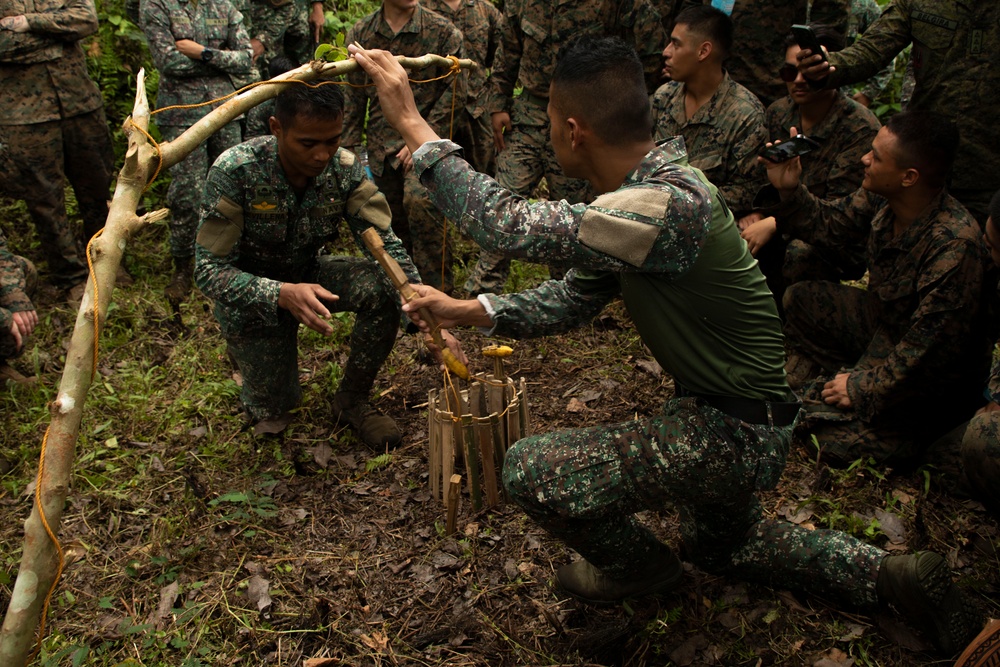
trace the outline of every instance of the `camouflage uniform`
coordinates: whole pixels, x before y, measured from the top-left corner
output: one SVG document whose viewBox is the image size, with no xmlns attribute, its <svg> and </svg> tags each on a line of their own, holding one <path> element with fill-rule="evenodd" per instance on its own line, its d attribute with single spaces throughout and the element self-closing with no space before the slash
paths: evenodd
<svg viewBox="0 0 1000 667">
<path fill-rule="evenodd" d="M 263 102 L 249 110 L 246 115 L 246 129 L 244 133 L 245 140 L 260 136 L 271 136 L 271 131 L 269 121 L 270 117 L 274 115 L 275 107 L 275 99 L 272 98 Z"/>
<path fill-rule="evenodd" d="M 33 264 L 25 258 L 10 253 L 7 246 L 7 240 L 0 229 L 0 365 L 4 360 L 17 356 L 20 352 L 13 336 L 10 332 L 13 321 L 13 313 L 36 310 L 30 298 L 34 291 L 37 275 Z"/>
<path fill-rule="evenodd" d="M 989 200 L 1000 187 L 1000 125 L 992 114 L 983 112 L 984 107 L 995 105 L 1000 87 L 1000 3 L 963 0 L 896 0 L 887 6 L 881 18 L 851 47 L 830 55 L 829 61 L 836 67 L 825 84 L 834 87 L 865 80 L 887 64 L 912 40 L 915 86 L 907 110 L 932 110 L 952 117 L 961 128 L 961 138 L 950 191 L 980 222 L 985 222 Z"/>
<path fill-rule="evenodd" d="M 319 284 L 339 296 L 339 300 L 325 305 L 333 312 L 355 312 L 357 316 L 351 336 L 351 347 L 340 388 L 367 399 L 380 367 L 392 349 L 401 318 L 398 294 L 361 242 L 360 233 L 373 226 L 380 231 L 387 252 L 398 260 L 412 283 L 420 278 L 391 228 L 388 205 L 373 183 L 363 177 L 361 164 L 352 153 L 340 148 L 322 174 L 314 179 L 300 198 L 288 183 L 278 159 L 277 140 L 273 137 L 259 137 L 229 149 L 215 162 L 208 174 L 196 251 L 195 283 L 215 302 L 215 315 L 243 376 L 241 399 L 247 411 L 256 421 L 275 418 L 298 405 L 301 396 L 297 360 L 297 320 L 277 303 L 282 282 Z M 317 255 L 326 242 L 337 240 L 341 222 L 345 221 L 366 258 Z"/>
<path fill-rule="evenodd" d="M 149 42 L 151 57 L 160 74 L 157 108 L 201 103 L 225 96 L 236 90 L 229 75 L 244 76 L 250 72 L 252 54 L 247 33 L 242 24 L 242 16 L 228 0 L 200 0 L 196 3 L 185 0 L 144 0 L 141 5 L 142 26 Z M 170 251 L 176 261 L 192 257 L 198 221 L 198 213 L 205 175 L 214 160 L 226 149 L 241 141 L 239 122 L 232 121 L 215 133 L 170 170 L 172 180 L 166 197 L 171 211 Z M 173 141 L 212 110 L 213 105 L 187 109 L 170 109 L 156 114 L 155 121 L 165 141 Z M 196 61 L 178 51 L 175 42 L 181 39 L 190 39 L 215 52 L 211 62 Z"/>
<path fill-rule="evenodd" d="M 776 486 L 785 463 L 792 427 L 745 422 L 711 406 L 712 397 L 741 396 L 762 409 L 767 402 L 778 423 L 777 403 L 792 399 L 781 368 L 783 348 L 775 306 L 722 198 L 699 172 L 681 167 L 686 157 L 670 143 L 650 151 L 617 191 L 601 195 L 590 205 L 561 202 L 528 203 L 454 157 L 458 147 L 450 142 L 431 142 L 415 153 L 415 165 L 436 204 L 460 222 L 480 245 L 535 260 L 575 266 L 563 281 L 551 281 L 519 295 L 481 295 L 498 333 L 519 338 L 553 334 L 590 321 L 608 302 L 620 294 L 645 344 L 690 396 L 669 400 L 658 416 L 613 426 L 566 430 L 522 439 L 508 451 L 503 472 L 506 489 L 534 520 L 563 540 L 603 572 L 618 579 L 631 576 L 663 546 L 634 518 L 634 512 L 675 507 L 680 511 L 683 537 L 692 560 L 703 568 L 835 596 L 857 604 L 875 604 L 877 571 L 884 552 L 839 532 L 807 530 L 796 525 L 764 519 L 757 492 Z"/>
<path fill-rule="evenodd" d="M 738 214 L 749 211 L 755 194 L 765 180 L 757 161 L 757 155 L 769 138 L 764 127 L 764 109 L 760 102 L 752 93 L 726 75 L 710 99 L 690 119 L 686 119 L 684 83 L 671 81 L 660 87 L 653 96 L 652 107 L 654 138 L 658 141 L 677 135 L 684 136 L 692 166 L 699 168 L 713 184 L 717 186 L 731 209 Z"/>
<path fill-rule="evenodd" d="M 114 156 L 100 92 L 87 74 L 85 58 L 78 40 L 96 32 L 99 24 L 93 0 L 0 0 L 0 16 L 26 15 L 30 30 L 22 34 L 0 29 L 0 145 L 6 145 L 6 166 L 0 178 L 0 191 L 25 200 L 36 229 L 54 283 L 66 288 L 85 280 L 87 271 L 79 239 L 67 217 L 64 196 L 66 178 L 72 184 L 83 220 L 83 232 L 87 239 L 105 225 Z"/>
<path fill-rule="evenodd" d="M 376 183 L 389 202 L 395 231 L 403 241 L 425 282 L 444 291 L 452 290 L 452 246 L 446 220 L 431 203 L 425 189 L 412 170 L 405 174 L 396 154 L 405 146 L 402 137 L 385 121 L 374 85 L 366 88 L 349 87 L 345 89 L 344 146 L 355 151 L 362 149 L 362 133 L 364 129 L 369 163 Z M 347 34 L 345 43 L 358 42 L 368 49 L 384 49 L 396 55 L 417 57 L 430 53 L 441 55 L 462 55 L 462 35 L 447 19 L 418 5 L 409 21 L 395 34 L 383 17 L 381 8 L 356 23 Z M 420 83 L 412 86 L 417 108 L 439 136 L 449 136 L 454 90 L 452 77 L 430 83 Z M 429 68 L 413 74 L 415 80 L 431 79 L 448 73 L 446 68 Z M 358 87 L 369 82 L 364 72 L 359 70 L 346 75 L 349 81 Z M 465 99 L 462 87 L 458 86 L 459 101 Z M 366 108 L 368 121 L 365 128 Z"/>
<path fill-rule="evenodd" d="M 466 90 L 466 101 L 464 113 L 456 114 L 453 140 L 462 145 L 471 164 L 482 173 L 493 174 L 495 170 L 495 151 L 490 114 L 487 108 L 487 97 L 489 90 L 487 69 L 493 66 L 494 58 L 500 39 L 500 27 L 502 16 L 490 0 L 461 0 L 458 10 L 454 10 L 443 0 L 424 0 L 421 4 L 450 20 L 462 32 L 465 57 L 473 60 L 480 65 L 476 70 L 463 71 L 462 76 Z"/>
<path fill-rule="evenodd" d="M 248 32 L 251 38 L 259 40 L 264 48 L 264 53 L 255 61 L 261 76 L 267 76 L 269 62 L 276 55 L 286 53 L 296 62 L 303 63 L 311 59 L 312 53 L 310 49 L 312 42 L 311 30 L 308 21 L 308 8 L 303 0 L 249 0 L 249 11 Z M 285 46 L 290 45 L 290 49 Z"/>
<path fill-rule="evenodd" d="M 846 34 L 850 0 L 789 0 L 783 3 L 770 0 L 736 0 L 731 15 L 734 26 L 734 44 L 726 66 L 733 78 L 760 98 L 765 107 L 786 94 L 785 84 L 779 78 L 778 71 L 784 63 L 785 39 L 793 24 L 820 23 L 832 26 L 842 34 Z M 713 4 L 710 0 L 684 0 L 683 7 Z"/>
<path fill-rule="evenodd" d="M 884 198 L 861 189 L 840 200 L 818 200 L 801 185 L 794 196 L 778 207 L 778 231 L 823 246 L 837 247 L 866 240 L 869 276 L 867 290 L 829 281 L 804 281 L 789 287 L 784 300 L 786 315 L 785 332 L 789 347 L 829 372 L 850 372 L 846 387 L 853 407 L 843 410 L 824 404 L 819 393 L 827 376 L 805 387 L 804 398 L 815 405 L 808 407 L 803 429 L 817 437 L 823 448 L 823 457 L 845 463 L 867 455 L 879 461 L 907 460 L 966 417 L 979 404 L 978 391 L 988 366 L 986 336 L 979 311 L 984 262 L 976 223 L 955 199 L 943 191 L 911 226 L 893 238 L 893 214 Z"/>
<path fill-rule="evenodd" d="M 504 3 L 501 46 L 491 76 L 492 95 L 489 113 L 508 112 L 513 130 L 504 137 L 505 147 L 497 156 L 497 180 L 504 187 L 526 197 L 531 196 L 543 176 L 546 180 L 549 199 L 583 203 L 593 198 L 586 181 L 567 178 L 556 160 L 549 140 L 549 121 L 546 111 L 550 80 L 560 48 L 580 35 L 618 35 L 634 47 L 643 63 L 650 92 L 655 90 L 660 81 L 661 54 L 667 40 L 659 15 L 649 0 L 628 0 L 569 2 L 564 1 L 508 0 Z M 482 252 L 466 284 L 466 290 L 473 292 L 500 292 L 506 280 L 510 260 L 499 253 Z M 524 87 L 517 99 L 512 96 L 518 82 Z"/>
<path fill-rule="evenodd" d="M 811 194 L 822 199 L 837 199 L 851 194 L 862 184 L 864 168 L 860 158 L 871 150 L 871 144 L 881 126 L 873 113 L 839 91 L 825 119 L 808 131 L 808 136 L 821 144 L 820 148 L 800 157 L 802 168 L 801 182 Z M 817 249 L 799 238 L 787 243 L 777 235 L 766 247 L 766 256 L 758 256 L 776 298 L 781 299 L 785 285 L 806 280 L 837 280 L 859 278 L 865 273 L 864 242 L 849 247 Z M 803 128 L 800 113 L 792 98 L 786 96 L 770 106 L 764 116 L 769 138 L 789 137 L 791 127 Z M 782 276 L 770 277 L 772 272 L 781 272 Z"/>
<path fill-rule="evenodd" d="M 851 0 L 851 6 L 846 43 L 848 45 L 853 44 L 881 15 L 882 9 L 875 0 Z M 874 102 L 881 94 L 892 78 L 894 64 L 890 63 L 856 89 L 862 94 Z M 851 91 L 844 91 L 850 95 Z"/>
</svg>

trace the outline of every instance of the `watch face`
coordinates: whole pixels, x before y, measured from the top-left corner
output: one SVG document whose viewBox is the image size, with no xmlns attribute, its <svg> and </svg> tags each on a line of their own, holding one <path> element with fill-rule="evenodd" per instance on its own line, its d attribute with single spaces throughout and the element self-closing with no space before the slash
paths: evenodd
<svg viewBox="0 0 1000 667">
<path fill-rule="evenodd" d="M 204 49 L 201 55 L 202 60 L 206 62 L 211 61 L 214 54 L 210 49 Z"/>
</svg>

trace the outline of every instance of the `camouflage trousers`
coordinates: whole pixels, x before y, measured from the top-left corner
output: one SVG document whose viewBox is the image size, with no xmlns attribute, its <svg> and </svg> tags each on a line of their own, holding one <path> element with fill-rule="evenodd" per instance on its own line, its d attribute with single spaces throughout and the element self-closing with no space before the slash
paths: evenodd
<svg viewBox="0 0 1000 667">
<path fill-rule="evenodd" d="M 22 278 L 17 285 L 22 289 L 29 299 L 34 297 L 37 287 L 37 271 L 33 263 L 25 257 L 13 255 L 13 259 L 21 273 Z M 18 349 L 16 342 L 9 329 L 0 330 L 0 362 L 19 356 L 24 351 L 25 341 L 22 341 L 22 347 Z M 0 304 L 0 308 L 5 307 Z"/>
<path fill-rule="evenodd" d="M 1000 515 L 1000 411 L 978 413 L 969 421 L 957 427 L 931 445 L 927 457 L 927 462 L 934 466 L 943 478 L 944 484 L 951 492 L 970 496 L 980 501 L 996 514 Z"/>
<path fill-rule="evenodd" d="M 525 198 L 531 197 L 541 178 L 545 177 L 548 188 L 548 199 L 556 201 L 564 199 L 571 203 L 589 202 L 593 197 L 589 184 L 585 181 L 565 176 L 555 157 L 549 135 L 549 125 L 545 107 L 539 100 L 529 101 L 523 96 L 515 99 L 512 117 L 513 130 L 505 136 L 505 148 L 496 155 L 496 180 L 502 186 Z M 483 250 L 464 287 L 469 293 L 502 293 L 509 271 L 510 259 L 500 253 Z"/>
<path fill-rule="evenodd" d="M 457 111 L 454 132 L 452 139 L 462 147 L 466 158 L 476 171 L 493 176 L 496 168 L 496 153 L 489 113 L 482 113 L 477 119 L 467 111 Z"/>
<path fill-rule="evenodd" d="M 785 522 L 764 519 L 757 492 L 774 487 L 781 476 L 793 429 L 751 425 L 716 410 L 696 397 L 669 400 L 660 416 L 614 425 L 559 431 L 521 439 L 508 451 L 503 471 L 505 488 L 531 518 L 611 577 L 630 577 L 663 551 L 663 545 L 634 516 L 635 512 L 678 509 L 686 555 L 703 570 L 837 598 L 851 604 L 867 606 L 876 604 L 876 578 L 884 551 L 838 531 L 810 530 Z"/>
<path fill-rule="evenodd" d="M 331 312 L 355 312 L 356 318 L 350 337 L 350 352 L 343 372 L 339 391 L 354 393 L 364 399 L 368 398 L 379 370 L 392 349 L 401 320 L 401 313 L 398 295 L 378 265 L 365 259 L 342 256 L 324 256 L 319 259 L 316 269 L 301 281 L 319 284 L 339 296 L 339 300 L 326 304 Z M 279 309 L 279 323 L 272 327 L 254 327 L 226 337 L 230 353 L 235 360 L 243 378 L 241 401 L 247 413 L 256 421 L 275 418 L 299 405 L 301 398 L 298 365 L 297 337 L 299 325 L 287 310 Z M 217 306 L 217 316 L 224 320 L 224 310 Z"/>
<path fill-rule="evenodd" d="M 300 65 L 311 58 L 310 46 L 312 41 L 308 23 L 308 15 L 309 9 L 306 3 L 301 0 L 297 0 L 275 8 L 266 0 L 250 3 L 251 24 L 254 28 L 253 33 L 266 33 L 268 41 L 264 53 L 255 61 L 262 79 L 269 78 L 268 65 L 276 55 L 285 54 Z"/>
<path fill-rule="evenodd" d="M 170 211 L 170 252 L 172 257 L 180 259 L 193 257 L 205 180 L 209 169 L 219 155 L 227 149 L 241 142 L 241 129 L 239 123 L 234 121 L 226 125 L 203 142 L 183 160 L 170 168 L 171 181 L 167 194 L 167 200 Z M 164 141 L 174 141 L 188 128 L 179 126 L 160 126 Z"/>
<path fill-rule="evenodd" d="M 105 225 L 108 213 L 108 200 L 114 162 L 113 148 L 104 112 L 102 107 L 92 112 L 57 121 L 11 126 L 0 126 L 0 144 L 6 144 L 15 173 L 2 179 L 0 189 L 24 200 L 37 232 L 42 252 L 47 262 L 52 282 L 60 287 L 70 287 L 86 279 L 87 269 L 83 249 L 85 242 Z M 83 223 L 83 239 L 68 219 L 65 203 L 65 185 L 67 178 L 74 189 Z"/>
<path fill-rule="evenodd" d="M 395 168 L 390 164 L 395 156 L 388 156 L 385 161 L 381 175 L 375 175 L 374 180 L 379 189 L 385 196 L 391 209 L 393 230 L 403 243 L 424 283 L 449 293 L 454 286 L 452 269 L 453 255 L 450 225 L 430 200 L 428 192 L 412 169 L 404 174 L 402 167 Z"/>
</svg>

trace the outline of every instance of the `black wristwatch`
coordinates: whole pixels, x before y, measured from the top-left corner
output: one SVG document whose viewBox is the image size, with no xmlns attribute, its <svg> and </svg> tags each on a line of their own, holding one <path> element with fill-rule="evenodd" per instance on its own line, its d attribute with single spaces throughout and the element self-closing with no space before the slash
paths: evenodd
<svg viewBox="0 0 1000 667">
<path fill-rule="evenodd" d="M 212 49 L 205 48 L 201 53 L 200 57 L 201 61 L 207 63 L 211 61 L 214 56 L 214 51 L 210 50 Z"/>
</svg>

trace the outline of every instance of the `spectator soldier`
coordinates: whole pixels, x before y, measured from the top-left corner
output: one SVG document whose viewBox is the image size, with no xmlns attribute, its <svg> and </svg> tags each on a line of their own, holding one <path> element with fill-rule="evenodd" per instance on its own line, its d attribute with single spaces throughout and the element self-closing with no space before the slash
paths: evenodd
<svg viewBox="0 0 1000 667">
<path fill-rule="evenodd" d="M 9 365 L 6 361 L 17 356 L 23 351 L 26 340 L 37 324 L 38 318 L 35 308 L 31 300 L 37 281 L 37 274 L 32 263 L 25 258 L 13 254 L 8 250 L 5 235 L 0 230 L 0 379 L 21 383 L 30 381 Z"/>
</svg>

